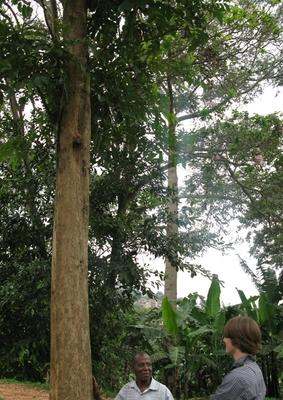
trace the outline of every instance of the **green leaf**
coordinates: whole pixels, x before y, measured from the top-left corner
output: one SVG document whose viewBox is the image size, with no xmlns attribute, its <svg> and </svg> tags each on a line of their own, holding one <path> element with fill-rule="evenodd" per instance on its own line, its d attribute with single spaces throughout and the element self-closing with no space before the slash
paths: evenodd
<svg viewBox="0 0 283 400">
<path fill-rule="evenodd" d="M 33 9 L 32 8 L 30 5 L 23 4 L 19 3 L 18 6 L 18 8 L 22 15 L 24 19 L 29 18 L 31 17 Z"/>
<path fill-rule="evenodd" d="M 225 313 L 224 309 L 217 314 L 213 325 L 215 329 L 218 333 L 220 333 L 222 332 L 226 321 Z"/>
<path fill-rule="evenodd" d="M 210 286 L 206 302 L 206 314 L 211 317 L 214 317 L 219 313 L 220 309 L 220 295 L 221 291 L 219 282 L 217 278 L 213 278 L 212 281 L 211 286 Z"/>
<path fill-rule="evenodd" d="M 277 354 L 278 358 L 283 358 L 283 343 L 279 344 L 276 348 L 275 346 L 274 350 Z"/>
<path fill-rule="evenodd" d="M 267 296 L 266 293 L 261 293 L 260 297 L 259 298 L 259 320 L 261 324 L 263 324 L 268 321 L 272 318 L 272 305 L 269 301 Z"/>
<path fill-rule="evenodd" d="M 11 157 L 14 152 L 13 145 L 12 141 L 10 141 L 6 143 L 0 145 L 0 162 L 6 161 L 7 160 Z"/>
<path fill-rule="evenodd" d="M 203 108 L 205 109 L 201 110 L 200 114 L 202 118 L 205 118 L 209 116 L 210 112 L 211 111 L 207 108 Z"/>
<path fill-rule="evenodd" d="M 19 137 L 11 139 L 8 141 L 0 145 L 0 162 L 6 161 L 9 162 L 12 168 L 15 169 L 17 168 L 21 161 L 25 150 L 24 145 L 25 143 L 23 139 Z"/>
<path fill-rule="evenodd" d="M 249 316 L 257 321 L 257 318 L 256 313 L 253 309 L 251 303 L 251 301 L 247 299 L 247 298 L 242 290 L 239 290 L 237 289 L 239 295 L 242 302 L 243 307 L 247 314 Z"/>
<path fill-rule="evenodd" d="M 181 346 L 171 346 L 169 349 L 169 357 L 173 365 L 176 366 L 180 364 L 183 360 L 185 355 L 185 347 Z"/>
<path fill-rule="evenodd" d="M 207 334 L 208 333 L 212 333 L 213 331 L 213 329 L 206 326 L 202 326 L 204 327 L 199 327 L 201 328 L 189 332 L 187 336 L 191 339 L 197 339 L 197 338 Z"/>
<path fill-rule="evenodd" d="M 162 351 L 158 351 L 158 352 L 151 354 L 151 359 L 153 363 L 166 359 L 167 359 L 168 355 L 167 352 Z"/>
<path fill-rule="evenodd" d="M 2 73 L 6 71 L 8 71 L 12 69 L 12 65 L 11 64 L 8 60 L 3 59 L 1 60 L 0 61 L 0 72 L 2 72 Z"/>
<path fill-rule="evenodd" d="M 177 318 L 177 314 L 167 297 L 164 297 L 162 303 L 162 316 L 164 325 L 169 334 L 170 334 L 176 337 L 178 333 Z"/>
</svg>

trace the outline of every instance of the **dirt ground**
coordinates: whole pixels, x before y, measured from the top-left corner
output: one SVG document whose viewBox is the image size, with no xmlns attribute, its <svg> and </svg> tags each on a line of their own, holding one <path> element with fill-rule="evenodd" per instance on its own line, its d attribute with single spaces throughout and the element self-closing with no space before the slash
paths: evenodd
<svg viewBox="0 0 283 400">
<path fill-rule="evenodd" d="M 49 393 L 46 391 L 38 389 L 31 388 L 27 386 L 18 384 L 8 384 L 0 383 L 0 398 L 4 400 L 48 400 L 49 398 Z"/>
</svg>

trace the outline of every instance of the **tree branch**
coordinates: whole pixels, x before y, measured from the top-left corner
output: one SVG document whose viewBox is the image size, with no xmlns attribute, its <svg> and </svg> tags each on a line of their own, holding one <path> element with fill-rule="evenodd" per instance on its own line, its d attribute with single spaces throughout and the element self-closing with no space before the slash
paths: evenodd
<svg viewBox="0 0 283 400">
<path fill-rule="evenodd" d="M 4 2 L 3 3 L 9 10 L 12 14 L 15 19 L 15 20 L 18 26 L 19 25 L 20 25 L 19 21 L 15 12 L 13 9 L 8 3 Z"/>
<path fill-rule="evenodd" d="M 35 0 L 42 8 L 44 12 L 44 15 L 46 24 L 51 36 L 54 41 L 58 41 L 59 38 L 56 26 L 58 19 L 58 12 L 56 2 L 56 0 Z"/>
<path fill-rule="evenodd" d="M 236 176 L 234 172 L 231 168 L 228 160 L 223 159 L 224 163 L 229 174 L 233 181 L 237 183 L 240 188 L 241 188 L 243 192 L 247 197 L 250 201 L 255 210 L 268 222 L 269 226 L 271 225 L 270 216 L 267 215 L 261 210 L 257 207 L 256 202 L 250 193 L 248 189 Z"/>
<path fill-rule="evenodd" d="M 241 92 L 237 95 L 237 99 L 255 89 L 258 85 L 259 83 L 268 78 L 269 73 L 268 69 L 261 77 L 254 81 L 254 83 L 249 87 Z M 209 109 L 206 109 L 206 114 L 210 114 L 216 111 L 227 103 L 231 100 L 235 100 L 235 98 L 230 96 L 227 96 L 220 102 L 214 106 Z M 201 117 L 203 112 L 204 111 L 197 111 L 192 113 L 186 114 L 177 118 L 178 122 L 182 122 L 183 121 Z"/>
<path fill-rule="evenodd" d="M 180 122 L 187 120 L 188 120 L 201 117 L 202 115 L 202 111 L 197 111 L 193 113 L 186 114 L 177 118 L 177 121 Z M 229 97 L 227 98 L 226 98 L 216 105 L 211 108 L 212 109 L 207 109 L 206 112 L 207 114 L 211 114 L 212 112 L 216 111 L 224 105 L 230 100 L 233 98 Z"/>
</svg>

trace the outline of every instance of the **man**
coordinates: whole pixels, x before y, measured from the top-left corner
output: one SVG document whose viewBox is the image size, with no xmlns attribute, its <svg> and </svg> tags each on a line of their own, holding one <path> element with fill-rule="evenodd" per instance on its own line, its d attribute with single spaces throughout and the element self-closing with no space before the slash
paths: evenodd
<svg viewBox="0 0 283 400">
<path fill-rule="evenodd" d="M 254 357 L 261 347 L 261 333 L 258 324 L 252 319 L 248 317 L 239 316 L 229 320 L 224 328 L 223 339 L 226 348 L 226 352 L 234 358 L 234 363 L 232 369 L 224 378 L 221 384 L 217 389 L 215 394 L 210 397 L 211 400 L 263 400 L 265 397 L 266 389 L 261 370 L 255 361 Z"/>
<path fill-rule="evenodd" d="M 156 381 L 152 376 L 152 365 L 151 360 L 148 354 L 144 353 L 139 353 L 134 357 L 133 364 L 133 371 L 135 375 L 135 382 L 134 380 L 126 384 L 120 391 L 114 400 L 174 400 L 172 395 L 169 389 L 164 385 Z"/>
</svg>

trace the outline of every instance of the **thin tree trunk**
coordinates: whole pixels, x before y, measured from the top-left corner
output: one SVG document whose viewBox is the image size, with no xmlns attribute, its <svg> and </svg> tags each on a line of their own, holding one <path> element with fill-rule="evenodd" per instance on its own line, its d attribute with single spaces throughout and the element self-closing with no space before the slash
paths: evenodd
<svg viewBox="0 0 283 400">
<path fill-rule="evenodd" d="M 169 148 L 168 163 L 169 161 L 168 178 L 168 188 L 171 194 L 171 195 L 168 207 L 169 219 L 167 225 L 167 238 L 178 236 L 178 227 L 177 223 L 178 213 L 178 179 L 177 175 L 176 144 L 176 129 L 175 112 L 174 107 L 172 85 L 169 77 L 167 80 L 168 87 L 169 103 L 168 136 Z M 171 300 L 177 300 L 177 270 L 166 256 L 165 261 L 165 295 Z"/>
<path fill-rule="evenodd" d="M 56 184 L 56 193 L 53 238 L 51 303 L 51 400 L 92 400 L 91 360 L 87 279 L 88 275 L 88 230 L 89 208 L 89 165 L 90 121 L 90 97 L 89 78 L 87 70 L 86 22 L 87 10 L 86 0 L 70 0 L 65 3 L 63 22 L 64 22 L 64 40 L 69 53 L 69 58 L 66 64 L 66 92 L 62 102 L 62 111 L 59 124 Z"/>
<path fill-rule="evenodd" d="M 124 234 L 120 230 L 117 225 L 113 231 L 112 246 L 110 258 L 110 269 L 109 274 L 107 280 L 107 286 L 110 288 L 115 289 L 116 285 L 117 278 L 121 269 L 120 267 L 122 255 L 124 240 Z M 116 220 L 118 225 L 120 219 L 124 217 L 127 209 L 128 201 L 127 196 L 127 192 L 118 196 L 118 209 L 116 215 Z"/>
</svg>

